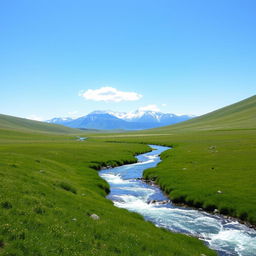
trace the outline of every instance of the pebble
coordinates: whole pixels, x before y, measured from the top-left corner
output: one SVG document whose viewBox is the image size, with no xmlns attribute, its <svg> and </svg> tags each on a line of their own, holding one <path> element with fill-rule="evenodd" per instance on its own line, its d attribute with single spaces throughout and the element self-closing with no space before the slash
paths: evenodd
<svg viewBox="0 0 256 256">
<path fill-rule="evenodd" d="M 214 209 L 214 211 L 213 211 L 215 214 L 220 212 L 219 211 L 218 209 Z"/>
<path fill-rule="evenodd" d="M 95 220 L 99 220 L 101 218 L 96 214 L 91 214 L 90 217 Z"/>
</svg>

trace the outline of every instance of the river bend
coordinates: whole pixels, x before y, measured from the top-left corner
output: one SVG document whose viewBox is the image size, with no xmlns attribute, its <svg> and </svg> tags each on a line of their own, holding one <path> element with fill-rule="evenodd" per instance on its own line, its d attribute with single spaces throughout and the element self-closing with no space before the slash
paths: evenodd
<svg viewBox="0 0 256 256">
<path fill-rule="evenodd" d="M 144 170 L 156 166 L 161 160 L 159 156 L 161 153 L 170 148 L 161 146 L 149 145 L 154 149 L 151 152 L 139 155 L 136 157 L 138 161 L 137 163 L 101 170 L 99 174 L 104 179 L 110 184 L 110 194 L 106 197 L 113 201 L 115 206 L 134 212 L 141 214 L 147 220 L 153 222 L 156 226 L 165 228 L 171 231 L 186 234 L 197 237 L 205 242 L 211 248 L 217 251 L 219 255 L 224 256 L 231 255 L 252 256 L 256 256 L 256 230 L 249 228 L 245 225 L 233 220 L 227 219 L 221 216 L 212 214 L 187 207 L 182 207 L 172 204 L 160 189 L 156 186 L 145 183 L 141 180 Z"/>
</svg>

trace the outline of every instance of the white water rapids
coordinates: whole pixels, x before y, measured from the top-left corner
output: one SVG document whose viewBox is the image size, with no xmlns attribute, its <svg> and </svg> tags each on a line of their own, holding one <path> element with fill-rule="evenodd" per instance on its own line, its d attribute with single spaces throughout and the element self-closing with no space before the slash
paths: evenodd
<svg viewBox="0 0 256 256">
<path fill-rule="evenodd" d="M 161 160 L 159 156 L 161 153 L 170 148 L 160 146 L 150 145 L 154 150 L 148 153 L 137 155 L 138 163 L 125 165 L 119 167 L 101 170 L 99 175 L 110 184 L 111 193 L 107 197 L 113 201 L 115 206 L 126 209 L 130 211 L 139 213 L 147 220 L 153 222 L 156 226 L 163 227 L 171 231 L 187 234 L 197 237 L 202 240 L 211 248 L 217 251 L 219 255 L 224 255 L 256 256 L 256 230 L 250 228 L 236 221 L 225 218 L 219 215 L 216 215 L 186 207 L 180 207 L 175 205 L 168 201 L 168 199 L 158 187 L 148 184 L 138 179 L 142 177 L 143 171 L 148 168 L 155 167 Z M 150 203 L 153 199 L 155 203 Z"/>
</svg>

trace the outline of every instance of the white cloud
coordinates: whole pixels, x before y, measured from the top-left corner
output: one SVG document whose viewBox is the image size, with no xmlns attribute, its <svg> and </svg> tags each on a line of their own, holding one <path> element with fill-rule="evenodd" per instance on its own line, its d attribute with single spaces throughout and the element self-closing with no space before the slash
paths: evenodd
<svg viewBox="0 0 256 256">
<path fill-rule="evenodd" d="M 141 107 L 137 110 L 142 111 L 150 111 L 159 112 L 160 110 L 157 105 L 153 104 L 149 105 L 143 107 Z"/>
<path fill-rule="evenodd" d="M 120 91 L 115 88 L 111 87 L 101 87 L 101 88 L 93 90 L 94 89 L 89 89 L 78 94 L 88 100 L 100 101 L 111 102 L 132 101 L 138 100 L 143 96 L 135 92 L 128 92 Z"/>
<path fill-rule="evenodd" d="M 43 118 L 33 114 L 26 117 L 26 119 L 28 119 L 38 121 L 43 121 Z"/>
<path fill-rule="evenodd" d="M 167 106 L 168 105 L 164 103 L 160 105 L 162 106 L 163 107 Z"/>
</svg>

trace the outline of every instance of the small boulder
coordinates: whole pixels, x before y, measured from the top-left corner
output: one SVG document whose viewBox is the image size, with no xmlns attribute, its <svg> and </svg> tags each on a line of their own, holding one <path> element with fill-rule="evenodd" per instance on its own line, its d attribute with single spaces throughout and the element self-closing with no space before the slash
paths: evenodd
<svg viewBox="0 0 256 256">
<path fill-rule="evenodd" d="M 159 204 L 166 204 L 170 203 L 170 200 L 162 200 L 164 201 L 160 201 Z"/>
<path fill-rule="evenodd" d="M 158 201 L 155 200 L 151 200 L 146 203 L 150 204 L 154 204 Z"/>
<path fill-rule="evenodd" d="M 90 217 L 94 220 L 99 220 L 101 218 L 96 214 L 91 214 Z"/>
<path fill-rule="evenodd" d="M 212 211 L 216 214 L 220 212 L 219 211 L 218 209 L 214 209 L 214 211 Z"/>
</svg>

